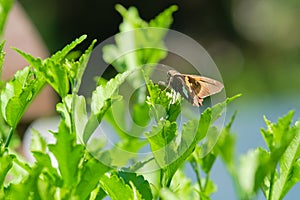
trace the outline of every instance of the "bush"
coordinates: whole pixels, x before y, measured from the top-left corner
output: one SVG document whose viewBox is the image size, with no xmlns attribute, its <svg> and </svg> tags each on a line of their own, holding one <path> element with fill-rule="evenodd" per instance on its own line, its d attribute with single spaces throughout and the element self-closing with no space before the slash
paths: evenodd
<svg viewBox="0 0 300 200">
<path fill-rule="evenodd" d="M 299 121 L 291 126 L 293 111 L 279 119 L 276 124 L 265 119 L 268 128 L 260 130 L 269 150 L 258 148 L 250 151 L 236 162 L 234 152 L 234 137 L 230 129 L 236 115 L 234 114 L 229 122 L 220 132 L 213 122 L 219 118 L 228 104 L 240 95 L 235 96 L 204 110 L 198 118 L 189 120 L 181 126 L 177 120 L 182 110 L 181 98 L 176 98 L 170 89 L 162 89 L 149 78 L 152 70 L 145 70 L 144 65 L 157 63 L 166 56 L 166 50 L 142 48 L 155 40 L 159 46 L 163 46 L 163 40 L 167 30 L 145 37 L 140 28 L 156 27 L 168 29 L 172 22 L 172 14 L 178 7 L 172 6 L 164 11 L 148 23 L 140 18 L 136 9 L 132 7 L 127 10 L 118 4 L 117 9 L 125 19 L 119 28 L 121 32 L 136 30 L 133 40 L 142 49 L 121 57 L 115 56 L 128 42 L 121 39 L 120 35 L 116 37 L 117 45 L 106 45 L 103 50 L 104 59 L 120 73 L 108 81 L 99 80 L 88 105 L 84 96 L 77 95 L 83 75 L 96 40 L 78 59 L 69 58 L 69 53 L 86 38 L 85 34 L 47 59 L 42 60 L 16 49 L 28 62 L 29 66 L 17 72 L 12 80 L 7 82 L 1 90 L 0 187 L 0 199 L 101 199 L 108 195 L 111 199 L 210 199 L 211 194 L 218 190 L 210 176 L 210 172 L 218 156 L 222 159 L 233 181 L 238 199 L 253 199 L 260 189 L 267 199 L 283 199 L 287 193 L 300 179 L 300 131 Z M 28 163 L 10 148 L 11 139 L 22 116 L 28 106 L 45 85 L 49 84 L 61 98 L 61 102 L 56 105 L 61 118 L 57 132 L 49 132 L 57 138 L 54 144 L 49 144 L 34 130 L 31 151 L 35 159 L 33 164 Z M 131 106 L 132 122 L 129 126 L 130 134 L 119 128 L 118 123 L 126 124 L 123 98 L 118 92 L 121 85 L 126 81 L 132 86 L 136 84 L 135 80 L 146 82 L 146 87 L 139 90 Z M 103 120 L 109 123 L 120 139 L 111 150 L 102 148 L 105 141 L 93 140 L 92 135 Z M 148 144 L 153 155 L 137 162 L 137 158 L 123 152 L 139 153 Z M 191 165 L 197 180 L 194 184 L 184 173 L 184 167 L 187 163 Z M 216 141 L 215 135 L 219 139 L 209 152 L 205 149 L 211 141 Z M 0 60 L 1 66 L 4 58 L 3 41 L 0 47 L 1 53 Z M 113 108 L 118 110 L 116 117 L 113 112 Z M 203 145 L 199 145 L 204 139 L 208 141 Z M 56 167 L 50 154 L 58 164 Z M 5 17 L 8 13 L 0 13 Z M 88 115 L 87 108 L 91 111 Z"/>
</svg>

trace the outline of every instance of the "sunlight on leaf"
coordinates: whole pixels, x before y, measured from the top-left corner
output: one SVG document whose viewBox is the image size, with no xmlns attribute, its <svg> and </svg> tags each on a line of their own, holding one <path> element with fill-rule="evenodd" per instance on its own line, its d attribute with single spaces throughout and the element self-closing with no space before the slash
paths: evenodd
<svg viewBox="0 0 300 200">
<path fill-rule="evenodd" d="M 101 177 L 104 176 L 102 175 L 110 169 L 99 161 L 94 158 L 90 156 L 87 156 L 86 159 L 83 164 L 83 168 L 80 169 L 81 175 L 79 184 L 76 186 L 75 193 L 78 197 L 80 199 L 86 199 L 89 195 L 97 186 Z"/>
<path fill-rule="evenodd" d="M 26 110 L 29 105 L 40 91 L 45 84 L 45 82 L 42 78 L 38 78 L 34 72 L 28 67 L 27 67 L 15 73 L 14 79 L 8 82 L 5 87 L 1 92 L 1 106 L 2 114 L 8 124 L 13 128 L 15 128 Z"/>
<path fill-rule="evenodd" d="M 54 155 L 58 162 L 59 166 L 60 173 L 64 180 L 64 186 L 70 189 L 77 184 L 78 168 L 83 152 L 83 146 L 78 144 L 76 144 L 76 136 L 73 134 L 69 132 L 69 130 L 66 125 L 63 121 L 61 121 L 58 132 L 53 134 L 56 138 L 56 144 L 53 144 L 49 145 L 49 149 Z"/>
<path fill-rule="evenodd" d="M 292 127 L 289 131 L 288 128 L 283 129 L 285 130 L 284 135 L 290 134 L 294 135 L 294 136 L 288 147 L 287 147 L 280 160 L 279 178 L 275 180 L 274 188 L 272 196 L 275 199 L 283 199 L 284 197 L 287 193 L 296 183 L 300 181 L 299 169 L 300 157 L 300 129 L 299 122 L 297 126 Z M 289 123 L 286 123 L 286 126 L 289 126 Z"/>
<path fill-rule="evenodd" d="M 13 165 L 13 161 L 15 157 L 14 155 L 10 154 L 9 154 L 6 152 L 1 152 L 0 161 L 1 165 L 0 166 L 0 188 L 3 188 L 4 184 L 4 181 L 8 172 L 12 166 Z M 2 194 L 2 193 L 0 190 L 0 198 Z"/>
<path fill-rule="evenodd" d="M 78 68 L 82 67 L 84 69 L 86 65 L 91 50 L 95 41 L 94 41 L 90 47 L 86 52 L 86 54 L 83 54 L 81 58 L 77 64 L 77 62 L 68 60 L 67 57 L 68 53 L 72 50 L 86 38 L 86 35 L 84 35 L 74 41 L 70 44 L 50 57 L 42 61 L 41 59 L 35 58 L 29 54 L 25 53 L 20 50 L 14 49 L 28 61 L 43 77 L 47 82 L 61 97 L 65 97 L 68 93 L 70 89 L 70 80 L 73 80 L 72 76 L 78 75 Z M 82 72 L 79 73 L 82 75 Z"/>
<path fill-rule="evenodd" d="M 140 175 L 138 175 L 134 173 L 119 171 L 118 174 L 119 177 L 123 178 L 126 184 L 130 184 L 131 186 L 134 185 L 135 187 L 135 188 L 141 196 L 142 199 L 148 200 L 152 200 L 153 198 L 151 191 L 150 185 L 148 181 L 144 179 L 144 177 Z M 134 183 L 131 185 L 130 182 Z"/>
<path fill-rule="evenodd" d="M 132 189 L 129 185 L 125 183 L 123 179 L 119 177 L 115 174 L 106 174 L 101 178 L 100 183 L 102 188 L 106 193 L 112 200 L 127 199 L 134 199 L 134 193 Z"/>
</svg>

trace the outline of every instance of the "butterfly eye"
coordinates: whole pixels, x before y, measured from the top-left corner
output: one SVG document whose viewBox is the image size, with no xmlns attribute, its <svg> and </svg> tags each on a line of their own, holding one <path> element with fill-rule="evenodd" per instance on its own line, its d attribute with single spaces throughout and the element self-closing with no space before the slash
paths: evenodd
<svg viewBox="0 0 300 200">
<path fill-rule="evenodd" d="M 170 70 L 167 72 L 168 76 L 174 76 L 179 73 L 175 70 Z"/>
</svg>

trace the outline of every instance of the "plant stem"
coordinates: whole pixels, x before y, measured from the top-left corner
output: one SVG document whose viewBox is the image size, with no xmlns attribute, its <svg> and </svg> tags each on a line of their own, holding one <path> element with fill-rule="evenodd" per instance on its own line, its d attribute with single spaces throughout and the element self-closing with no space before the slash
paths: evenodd
<svg viewBox="0 0 300 200">
<path fill-rule="evenodd" d="M 271 200 L 272 199 L 273 187 L 274 183 L 275 171 L 271 174 L 270 184 L 270 188 L 269 191 L 268 200 Z"/>
<path fill-rule="evenodd" d="M 209 171 L 206 175 L 205 181 L 204 190 L 206 190 L 209 180 L 210 174 L 210 173 Z"/>
<path fill-rule="evenodd" d="M 76 102 L 76 97 L 77 93 L 73 91 L 72 98 L 71 109 L 70 113 L 71 125 L 71 133 L 73 133 L 77 135 L 79 133 L 76 133 L 75 118 L 75 108 L 77 101 Z"/>
<path fill-rule="evenodd" d="M 203 191 L 203 188 L 201 184 L 201 179 L 200 172 L 198 168 L 198 166 L 195 160 L 193 159 L 190 163 L 196 175 L 197 181 L 199 185 L 200 191 Z"/>
<path fill-rule="evenodd" d="M 160 188 L 163 188 L 164 186 L 163 180 L 164 181 L 163 179 L 164 173 L 163 169 L 160 169 Z"/>
<path fill-rule="evenodd" d="M 7 138 L 5 144 L 5 148 L 7 148 L 9 144 L 11 139 L 14 132 L 14 128 L 10 127 L 10 130 Z"/>
</svg>

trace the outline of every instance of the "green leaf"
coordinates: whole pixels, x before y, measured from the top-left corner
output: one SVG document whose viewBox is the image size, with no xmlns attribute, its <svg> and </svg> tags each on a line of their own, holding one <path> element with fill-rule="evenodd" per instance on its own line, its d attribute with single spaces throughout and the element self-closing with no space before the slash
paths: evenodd
<svg viewBox="0 0 300 200">
<path fill-rule="evenodd" d="M 84 130 L 87 123 L 88 119 L 86 108 L 86 102 L 84 96 L 76 96 L 78 95 L 72 97 L 76 99 L 73 101 L 74 105 L 72 111 L 74 120 L 74 124 L 76 132 L 76 136 L 77 134 L 81 139 L 84 133 Z M 73 95 L 75 95 L 74 93 Z"/>
<path fill-rule="evenodd" d="M 165 187 L 165 188 L 160 189 L 159 193 L 159 197 L 160 195 L 161 199 L 166 200 L 171 200 L 169 199 L 176 200 L 180 200 L 180 198 L 173 192 L 168 188 Z"/>
<path fill-rule="evenodd" d="M 292 144 L 294 137 L 297 141 L 298 128 L 294 127 L 296 126 L 290 127 L 290 126 L 294 112 L 292 111 L 285 116 L 279 119 L 277 123 L 272 123 L 265 118 L 267 126 L 267 130 L 261 130 L 263 136 L 270 150 L 269 154 L 269 160 L 264 160 L 264 162 L 256 173 L 257 175 L 256 177 L 255 192 L 260 186 L 263 191 L 265 195 L 268 199 L 275 199 L 285 195 L 288 190 L 293 183 L 289 184 L 286 184 L 290 171 L 295 160 L 294 156 L 298 154 L 297 144 Z M 278 172 L 276 168 L 280 164 L 280 172 Z M 262 182 L 264 178 L 267 184 L 263 185 Z M 290 147 L 290 152 L 285 153 Z M 285 183 L 287 187 L 285 189 Z M 266 176 L 270 174 L 270 176 Z M 288 154 L 291 153 L 291 155 Z"/>
<path fill-rule="evenodd" d="M 115 102 L 109 110 L 105 113 L 104 120 L 110 124 L 114 130 L 118 135 L 120 139 L 115 145 L 113 149 L 111 149 L 109 153 L 111 157 L 115 158 L 117 159 L 112 159 L 113 164 L 117 166 L 121 166 L 126 163 L 131 159 L 136 159 L 132 156 L 139 151 L 143 146 L 147 144 L 147 140 L 141 140 L 140 137 L 143 134 L 146 127 L 142 127 L 137 124 L 133 123 L 128 124 L 125 102 L 123 99 Z M 143 121 L 144 124 L 147 119 L 148 118 L 144 116 L 148 110 L 147 105 L 143 104 L 144 105 L 138 105 L 139 111 L 142 116 L 136 116 L 137 112 L 133 109 L 132 118 L 144 118 L 142 119 L 137 119 Z M 140 112 L 144 109 L 145 113 Z M 134 104 L 134 106 L 138 104 Z"/>
<path fill-rule="evenodd" d="M 212 182 L 210 179 L 207 185 L 206 190 L 207 191 L 201 192 L 200 193 L 199 189 L 198 185 L 192 185 L 192 181 L 185 176 L 183 172 L 180 170 L 178 171 L 177 171 L 172 182 L 171 186 L 167 188 L 168 187 L 161 188 L 159 191 L 159 195 L 162 199 L 166 200 L 173 199 L 201 199 L 206 200 L 210 199 L 209 196 L 212 193 L 216 191 L 216 187 Z"/>
<path fill-rule="evenodd" d="M 2 147 L 5 147 L 8 143 L 10 141 L 9 137 L 11 137 L 10 129 L 6 122 L 5 121 L 2 110 L 2 105 L 1 107 L 2 101 L 1 99 L 0 104 L 0 141 L 0 156 L 2 153 Z M 3 89 L 2 72 L 3 66 L 5 54 L 5 52 L 3 52 L 3 48 L 5 43 L 5 41 L 4 41 L 0 43 L 0 91 Z M 5 1 L 0 3 L 6 3 Z M 0 16 L 3 15 L 1 14 L 0 14 Z M 0 17 L 2 19 L 4 18 Z M 1 92 L 0 92 L 0 94 L 1 96 Z M 0 197 L 1 199 L 1 194 Z M 1 28 L 1 24 L 0 26 Z M 1 32 L 0 34 L 1 36 Z M 5 142 L 6 140 L 7 142 Z M 1 13 L 1 10 L 0 12 Z"/>
<path fill-rule="evenodd" d="M 178 6 L 174 5 L 173 5 L 168 8 L 155 17 L 154 19 L 149 22 L 149 25 L 152 27 L 157 27 L 166 28 L 170 27 L 173 22 L 172 14 L 176 11 L 178 10 Z"/>
<path fill-rule="evenodd" d="M 48 84 L 58 93 L 61 98 L 65 97 L 68 93 L 70 89 L 69 78 L 68 72 L 67 68 L 69 64 L 67 63 L 61 63 L 54 61 L 52 59 L 48 60 L 45 60 L 43 65 L 34 66 L 45 78 Z"/>
<path fill-rule="evenodd" d="M 108 81 L 105 86 L 101 85 L 96 88 L 92 95 L 91 108 L 91 115 L 88 120 L 86 125 L 85 128 L 83 136 L 83 141 L 86 143 L 88 140 L 100 123 L 103 117 L 106 112 L 110 107 L 114 100 L 116 100 L 120 99 L 120 96 L 116 95 L 116 93 L 119 87 L 126 79 L 131 72 L 129 71 L 119 74 L 114 78 Z"/>
<path fill-rule="evenodd" d="M 94 42 L 78 62 L 72 61 L 67 60 L 67 54 L 85 39 L 87 35 L 83 35 L 64 48 L 60 51 L 59 51 L 49 58 L 48 58 L 43 61 L 39 58 L 35 58 L 29 54 L 23 52 L 17 49 L 14 49 L 22 56 L 38 71 L 40 76 L 42 75 L 47 82 L 61 97 L 65 97 L 68 93 L 70 89 L 70 80 L 73 85 L 74 83 L 73 79 L 76 74 L 78 76 L 76 80 L 80 79 L 85 68 L 90 53 L 93 46 Z M 79 68 L 83 68 L 80 71 Z M 80 73 L 77 73 L 79 69 Z M 80 81 L 78 86 L 79 88 Z"/>
<path fill-rule="evenodd" d="M 43 196 L 42 199 L 47 199 L 48 195 L 54 195 L 56 187 L 61 186 L 62 184 L 61 180 L 56 168 L 52 166 L 52 164 L 50 156 L 48 152 L 47 151 L 47 146 L 46 142 L 37 131 L 33 129 L 32 134 L 33 132 L 32 138 L 31 145 L 30 143 L 31 151 L 32 153 L 36 161 L 35 160 L 35 165 L 43 168 L 43 173 L 41 176 L 44 178 L 39 179 L 39 183 L 38 183 L 40 194 Z"/>
<path fill-rule="evenodd" d="M 129 183 L 133 191 L 134 200 L 142 200 L 142 197 L 137 190 L 135 185 L 130 181 Z"/>
<path fill-rule="evenodd" d="M 52 166 L 51 160 L 49 154 L 42 152 L 36 151 L 32 151 L 33 155 L 36 160 L 35 164 L 38 168 L 42 168 L 41 173 L 38 180 L 37 181 L 37 188 L 41 199 L 45 200 L 49 199 L 49 197 L 55 196 L 56 191 L 62 187 L 62 180 L 58 173 L 56 168 Z"/>
<path fill-rule="evenodd" d="M 65 59 L 68 54 L 78 45 L 84 41 L 87 37 L 87 35 L 82 35 L 82 36 L 76 39 L 72 42 L 66 46 L 60 51 L 56 52 L 55 54 L 51 56 L 51 60 L 57 61 L 61 61 Z"/>
<path fill-rule="evenodd" d="M 69 95 L 65 96 L 62 100 L 62 103 L 58 103 L 56 108 L 57 112 L 59 112 L 62 118 L 69 129 L 70 130 L 75 131 L 77 136 L 81 139 L 84 132 L 85 127 L 87 123 L 88 119 L 86 108 L 86 104 L 84 96 L 78 96 L 74 94 L 73 95 Z"/>
<path fill-rule="evenodd" d="M 12 0 L 1 0 L 0 3 L 0 37 L 2 37 L 3 31 L 6 21 L 8 15 L 12 6 L 14 1 Z"/>
<path fill-rule="evenodd" d="M 101 178 L 100 183 L 101 187 L 112 200 L 129 199 L 134 199 L 134 193 L 132 189 L 129 185 L 125 183 L 123 179 L 119 177 L 115 174 L 106 174 Z"/>
<path fill-rule="evenodd" d="M 87 66 L 88 62 L 89 59 L 95 43 L 96 43 L 96 40 L 93 40 L 92 44 L 89 47 L 85 52 L 85 53 L 81 55 L 78 62 L 71 62 L 70 65 L 70 71 L 71 81 L 74 88 L 74 92 L 73 93 L 77 94 L 81 84 L 82 77 Z"/>
<path fill-rule="evenodd" d="M 144 103 L 142 104 L 137 104 L 133 105 L 133 109 L 132 114 L 133 122 L 137 125 L 143 127 L 147 126 L 150 120 L 150 116 L 146 114 L 149 113 L 149 108 L 148 104 Z"/>
<path fill-rule="evenodd" d="M 143 104 L 134 104 L 133 106 L 132 113 L 132 117 L 135 123 L 131 123 L 130 126 L 132 127 L 128 127 L 128 121 L 126 121 L 127 116 L 126 109 L 126 103 L 123 99 L 119 101 L 115 101 L 115 102 L 109 110 L 105 113 L 104 120 L 108 122 L 114 129 L 114 130 L 118 135 L 121 139 L 123 141 L 128 140 L 128 142 L 132 141 L 132 139 L 137 139 L 143 132 L 145 128 L 145 127 L 138 126 L 143 124 L 147 126 L 146 122 L 148 122 L 149 118 L 150 117 L 146 116 L 149 111 L 149 107 L 147 105 Z M 136 123 L 141 123 L 139 124 L 134 124 Z"/>
<path fill-rule="evenodd" d="M 88 147 L 89 151 L 93 153 L 94 156 L 97 156 L 97 158 L 107 165 L 117 167 L 123 167 L 129 163 L 136 159 L 136 152 L 142 148 L 145 144 L 147 144 L 145 140 L 140 140 L 132 136 L 128 135 L 126 139 L 121 140 L 114 145 L 111 149 L 100 152 L 92 152 L 90 149 L 92 148 Z"/>
<path fill-rule="evenodd" d="M 59 114 L 60 114 L 61 118 L 69 129 L 70 130 L 72 129 L 71 126 L 72 121 L 71 116 L 72 110 L 71 112 L 72 106 L 72 97 L 71 95 L 67 95 L 66 97 L 62 99 L 62 103 L 58 103 L 56 106 L 56 109 Z"/>
<path fill-rule="evenodd" d="M 172 182 L 169 188 L 174 194 L 177 198 L 182 199 L 200 199 L 199 196 L 198 191 L 197 184 L 193 185 L 192 180 L 185 175 L 183 167 L 182 169 L 176 171 L 172 180 Z"/>
<path fill-rule="evenodd" d="M 37 151 L 41 152 L 46 153 L 47 144 L 45 140 L 44 141 L 44 137 L 43 139 L 40 134 L 37 130 L 33 129 L 32 130 L 32 137 L 30 146 L 30 150 L 33 151 Z"/>
<path fill-rule="evenodd" d="M 130 182 L 132 182 L 138 191 L 141 195 L 142 199 L 148 200 L 152 200 L 153 198 L 151 191 L 150 185 L 148 181 L 144 179 L 144 177 L 140 175 L 139 176 L 135 173 L 126 172 L 122 171 L 119 171 L 118 174 L 119 177 L 123 178 L 126 184 L 130 184 Z"/>
<path fill-rule="evenodd" d="M 64 187 L 70 189 L 77 184 L 78 178 L 78 166 L 83 154 L 83 146 L 78 144 L 76 144 L 76 135 L 73 134 L 69 132 L 69 130 L 64 122 L 65 121 L 61 121 L 58 132 L 53 134 L 56 138 L 56 143 L 54 144 L 49 145 L 49 149 L 54 155 L 57 161 L 58 161 L 60 173 L 63 180 Z"/>
<path fill-rule="evenodd" d="M 134 77 L 128 81 L 134 88 L 138 88 L 143 82 L 144 75 L 151 75 L 153 68 L 150 67 L 153 66 L 167 55 L 167 50 L 164 45 L 163 40 L 172 21 L 172 13 L 176 10 L 176 6 L 172 6 L 164 11 L 162 13 L 149 23 L 141 19 L 136 8 L 131 6 L 127 11 L 122 5 L 116 5 L 116 10 L 123 16 L 123 21 L 120 25 L 120 34 L 115 36 L 116 45 L 106 45 L 103 49 L 103 57 L 106 62 L 113 65 L 119 73 L 140 68 L 146 65 L 148 66 L 144 72 L 138 71 L 131 76 Z M 137 102 L 142 103 L 141 99 L 144 100 L 145 90 L 141 88 L 138 95 Z"/>
<path fill-rule="evenodd" d="M 5 199 L 41 199 L 41 197 L 38 190 L 38 180 L 41 174 L 41 172 L 43 168 L 44 167 L 36 165 L 32 168 L 27 166 L 27 170 L 28 174 L 24 177 L 22 177 L 22 181 L 21 181 L 17 183 L 13 183 L 9 184 L 7 188 L 5 190 Z M 19 161 L 18 161 L 18 163 L 23 163 Z"/>
<path fill-rule="evenodd" d="M 237 168 L 233 158 L 234 158 L 232 147 L 232 140 L 229 134 L 222 135 L 218 143 L 219 152 L 224 160 L 227 168 L 233 179 L 234 184 L 240 199 L 251 199 L 255 197 L 260 186 L 267 199 L 282 199 L 287 192 L 295 183 L 299 181 L 299 175 L 293 173 L 298 171 L 297 163 L 300 155 L 299 151 L 299 127 L 296 126 L 290 127 L 291 120 L 294 112 L 290 112 L 285 116 L 279 119 L 277 123 L 272 123 L 265 119 L 268 129 L 261 131 L 270 150 L 270 153 L 261 148 L 250 151 L 240 159 L 240 167 Z M 279 163 L 279 172 L 276 170 Z"/>
<path fill-rule="evenodd" d="M 117 101 L 108 111 L 105 115 L 105 119 L 114 129 L 114 131 L 119 135 L 120 139 L 112 148 L 103 152 L 98 151 L 93 147 L 91 143 L 94 140 L 89 141 L 88 148 L 89 152 L 92 152 L 94 156 L 95 154 L 100 156 L 99 159 L 104 159 L 106 164 L 112 166 L 117 166 L 122 167 L 127 164 L 133 159 L 136 159 L 135 155 L 141 148 L 147 144 L 147 140 L 140 140 L 140 136 L 145 128 L 136 125 L 132 125 L 129 131 L 127 131 L 127 127 L 125 125 L 125 119 L 126 119 L 124 111 L 125 106 L 124 105 L 124 101 Z M 93 131 L 96 127 L 88 127 Z M 95 123 L 93 124 L 97 124 L 97 120 L 94 116 Z M 91 124 L 91 123 L 86 126 Z"/>
<path fill-rule="evenodd" d="M 150 79 L 147 84 L 147 88 L 149 92 L 149 97 L 147 98 L 147 102 L 150 106 L 150 110 L 156 121 L 158 121 L 163 118 L 168 120 L 171 122 L 176 121 L 177 118 L 181 111 L 180 99 L 176 99 L 173 103 L 173 99 L 171 94 L 165 90 L 161 90 L 157 84 L 154 84 Z"/>
<path fill-rule="evenodd" d="M 238 183 L 240 187 L 236 188 L 238 193 L 239 197 L 243 199 L 251 199 L 256 196 L 255 195 L 257 190 L 257 183 L 261 183 L 270 169 L 271 166 L 268 166 L 269 160 L 269 155 L 265 150 L 261 148 L 256 148 L 258 149 L 248 151 L 248 153 L 247 154 L 240 157 L 240 163 L 239 168 L 236 175 L 234 175 L 238 177 Z"/>
<path fill-rule="evenodd" d="M 126 117 L 125 119 L 126 112 L 126 108 L 124 100 L 123 99 L 119 101 L 115 101 L 115 104 L 114 102 L 113 107 L 110 107 L 105 114 L 103 119 L 111 125 L 114 129 L 114 130 L 119 136 L 122 140 L 127 138 L 128 134 L 126 134 L 124 130 L 126 130 L 127 129 L 126 124 Z"/>
<path fill-rule="evenodd" d="M 89 200 L 101 200 L 105 198 L 107 196 L 105 192 L 101 187 L 99 183 L 97 186 L 98 187 L 94 189 L 91 194 L 89 198 Z"/>
<path fill-rule="evenodd" d="M 92 135 L 99 125 L 100 123 L 98 119 L 98 115 L 97 117 L 95 114 L 91 114 L 89 117 L 87 122 L 84 128 L 84 132 L 81 139 L 85 145 L 86 143 L 87 145 L 87 143 Z M 105 107 L 107 110 L 110 105 L 111 104 L 109 100 L 107 104 L 105 104 Z"/>
<path fill-rule="evenodd" d="M 11 168 L 13 164 L 13 159 L 14 161 L 15 156 L 11 154 L 8 154 L 6 150 L 5 152 L 1 152 L 0 159 L 0 198 L 1 196 L 1 192 L 4 186 L 4 181 L 8 172 Z"/>
<path fill-rule="evenodd" d="M 290 119 L 290 113 L 279 121 L 277 126 L 281 126 L 281 130 L 286 132 L 280 133 L 285 135 L 286 136 L 289 134 L 294 135 L 294 136 L 288 147 L 286 149 L 280 160 L 279 176 L 276 180 L 274 186 L 273 193 L 272 195 L 273 199 L 284 199 L 284 197 L 288 192 L 296 183 L 300 181 L 300 170 L 299 166 L 300 162 L 299 158 L 300 158 L 300 126 L 299 122 L 298 125 L 288 130 L 288 128 L 284 128 L 284 124 L 288 127 L 289 123 L 284 123 L 283 119 L 287 121 L 291 120 Z"/>
<path fill-rule="evenodd" d="M 80 181 L 75 190 L 75 195 L 80 199 L 86 199 L 97 186 L 103 174 L 109 170 L 109 167 L 103 164 L 94 158 L 89 156 L 88 156 L 84 163 L 82 164 L 83 166 L 84 167 L 80 169 Z"/>
<path fill-rule="evenodd" d="M 178 133 L 177 132 L 177 124 L 174 122 L 164 121 L 160 121 L 157 126 L 154 126 L 150 132 L 145 134 L 150 144 L 151 149 L 155 159 L 160 168 L 166 168 L 171 163 L 175 160 L 177 159 L 177 155 L 178 155 L 176 151 L 177 146 L 175 140 Z"/>
<path fill-rule="evenodd" d="M 45 82 L 42 78 L 37 76 L 37 74 L 28 67 L 27 67 L 15 73 L 14 79 L 8 82 L 5 87 L 1 93 L 1 106 L 2 114 L 6 120 L 7 124 L 13 128 L 15 128 L 20 120 L 29 104 L 33 101 L 34 98 L 40 91 L 45 84 Z"/>
<path fill-rule="evenodd" d="M 171 181 L 172 177 L 176 171 L 193 152 L 197 144 L 207 135 L 209 136 L 207 140 L 207 144 L 205 147 L 205 143 L 202 145 L 200 151 L 202 155 L 199 155 L 202 157 L 208 153 L 206 148 L 212 150 L 211 144 L 212 146 L 216 144 L 216 138 L 211 136 L 218 135 L 218 130 L 214 127 L 210 127 L 213 122 L 217 120 L 217 116 L 220 116 L 223 111 L 229 103 L 233 100 L 239 96 L 237 94 L 236 96 L 229 98 L 224 102 L 217 104 L 211 108 L 206 109 L 201 115 L 200 120 L 192 120 L 183 125 L 182 131 L 181 138 L 177 151 L 178 159 L 170 165 L 166 171 L 166 178 L 167 182 Z"/>
<path fill-rule="evenodd" d="M 212 168 L 214 163 L 216 160 L 217 156 L 212 153 L 207 154 L 205 157 L 204 156 L 201 160 L 200 158 L 200 165 L 203 171 L 207 174 L 211 171 Z"/>
<path fill-rule="evenodd" d="M 92 95 L 91 110 L 93 114 L 98 115 L 101 113 L 103 108 L 106 101 L 113 98 L 120 85 L 122 84 L 131 72 L 130 71 L 126 71 L 125 73 L 119 74 L 114 78 L 109 80 L 105 86 L 99 85 L 93 93 Z"/>
<path fill-rule="evenodd" d="M 138 11 L 135 7 L 130 7 L 127 11 L 122 5 L 118 4 L 115 7 L 115 8 L 122 16 L 124 21 L 123 22 L 120 26 L 120 31 L 126 31 L 130 30 L 134 28 L 146 27 L 147 25 L 147 23 L 143 20 L 140 17 Z"/>
<path fill-rule="evenodd" d="M 261 131 L 266 143 L 268 146 L 271 152 L 275 149 L 281 146 L 286 146 L 291 140 L 294 135 L 288 134 L 285 133 L 289 131 L 289 126 L 291 123 L 294 113 L 293 111 L 292 111 L 282 118 L 279 118 L 279 119 L 277 124 L 274 124 L 269 121 L 265 118 L 265 121 L 267 125 L 267 130 L 263 130 L 263 128 Z"/>
<path fill-rule="evenodd" d="M 68 66 L 69 65 L 64 62 L 59 61 L 49 58 L 48 58 L 43 61 L 39 58 L 35 58 L 29 54 L 26 53 L 21 51 L 22 50 L 15 49 L 18 53 L 24 57 L 27 61 L 29 63 L 39 72 L 39 76 L 43 76 L 44 78 L 47 82 L 61 97 L 65 97 L 68 94 L 70 86 L 69 87 L 68 72 L 67 68 Z"/>
<path fill-rule="evenodd" d="M 209 179 L 210 180 L 206 180 L 208 181 L 206 184 L 205 191 L 201 191 L 199 192 L 201 199 L 208 200 L 212 199 L 210 197 L 210 196 L 217 191 L 217 187 L 213 182 L 213 181 Z"/>
<path fill-rule="evenodd" d="M 163 169 L 162 180 L 162 186 L 168 186 L 171 182 L 173 176 L 177 170 L 193 152 L 198 142 L 202 140 L 207 134 L 215 135 L 219 132 L 214 128 L 209 128 L 212 122 L 214 122 L 221 113 L 226 106 L 230 102 L 238 96 L 234 96 L 236 97 L 229 98 L 224 102 L 217 104 L 212 108 L 208 108 L 202 113 L 199 121 L 195 120 L 188 121 L 187 123 L 183 125 L 181 136 L 179 143 L 175 141 L 178 141 L 176 129 L 176 123 L 173 124 L 167 121 L 163 125 L 163 122 L 159 122 L 157 127 L 153 127 L 149 134 L 146 134 L 148 140 L 157 163 Z M 216 138 L 211 138 L 214 142 L 215 145 Z M 202 151 L 203 147 L 200 152 Z"/>
<path fill-rule="evenodd" d="M 214 148 L 214 153 L 221 155 L 221 156 L 223 160 L 227 166 L 230 172 L 236 171 L 235 170 L 235 159 L 234 161 L 235 155 L 234 149 L 235 147 L 235 137 L 231 132 L 230 130 L 233 122 L 236 116 L 237 112 L 235 112 L 235 114 L 231 117 L 230 121 L 222 131 L 220 137 L 218 141 L 215 150 Z"/>
<path fill-rule="evenodd" d="M 215 122 L 222 114 L 224 110 L 230 102 L 231 102 L 242 95 L 239 94 L 232 97 L 226 99 L 226 101 L 217 104 L 211 108 L 206 109 L 201 115 L 201 117 L 198 125 L 197 136 L 198 140 L 202 140 L 205 136 L 206 137 L 206 141 L 201 145 L 200 153 L 201 153 L 200 157 L 203 157 L 213 150 L 222 135 L 229 135 L 231 138 L 230 134 L 226 134 L 226 132 L 230 133 L 230 128 L 233 121 L 235 117 L 235 113 L 232 117 L 231 120 L 228 124 L 224 129 L 220 131 L 215 128 L 217 127 L 211 128 L 209 128 L 211 124 Z M 232 139 L 228 138 L 225 139 L 234 140 L 232 137 Z M 233 157 L 229 157 L 231 156 L 230 154 L 228 158 L 233 158 Z M 235 146 L 231 146 L 227 148 L 230 148 Z M 231 151 L 227 151 L 228 154 Z"/>
</svg>

